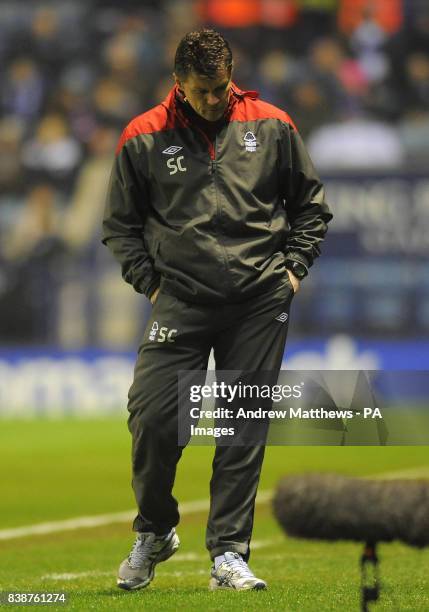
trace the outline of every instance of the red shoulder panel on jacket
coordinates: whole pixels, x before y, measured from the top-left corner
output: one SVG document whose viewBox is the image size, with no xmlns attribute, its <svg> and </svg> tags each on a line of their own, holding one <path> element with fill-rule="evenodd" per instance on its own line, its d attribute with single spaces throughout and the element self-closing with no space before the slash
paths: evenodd
<svg viewBox="0 0 429 612">
<path fill-rule="evenodd" d="M 126 142 L 130 139 L 141 134 L 148 134 L 174 128 L 177 122 L 177 121 L 172 113 L 168 112 L 164 105 L 160 104 L 144 113 L 134 118 L 123 131 L 116 149 L 116 154 L 118 154 Z"/>
<path fill-rule="evenodd" d="M 175 128 L 179 125 L 183 125 L 178 113 L 176 111 L 174 102 L 177 88 L 173 88 L 163 102 L 150 110 L 138 116 L 131 121 L 123 131 L 116 149 L 116 155 L 120 152 L 124 144 L 130 139 L 141 134 L 148 134 Z M 246 91 L 242 91 L 235 86 L 233 90 L 237 98 L 236 103 L 232 107 L 232 111 L 229 121 L 250 121 L 254 120 L 275 118 L 289 124 L 296 130 L 296 126 L 288 114 L 284 111 L 273 105 L 259 99 L 257 92 Z"/>
<path fill-rule="evenodd" d="M 262 100 L 248 96 L 244 96 L 241 101 L 241 103 L 235 105 L 231 117 L 231 121 L 248 121 L 274 118 L 289 124 L 297 131 L 297 129 L 292 119 L 286 112 L 271 104 Z"/>
</svg>

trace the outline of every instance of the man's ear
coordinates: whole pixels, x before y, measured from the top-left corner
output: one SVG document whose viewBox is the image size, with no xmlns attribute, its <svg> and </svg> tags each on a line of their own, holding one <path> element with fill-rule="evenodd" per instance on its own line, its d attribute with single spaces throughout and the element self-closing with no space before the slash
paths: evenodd
<svg viewBox="0 0 429 612">
<path fill-rule="evenodd" d="M 183 93 L 183 88 L 180 80 L 176 74 L 174 73 L 173 72 L 173 77 L 175 81 L 175 83 L 179 90 Z"/>
</svg>

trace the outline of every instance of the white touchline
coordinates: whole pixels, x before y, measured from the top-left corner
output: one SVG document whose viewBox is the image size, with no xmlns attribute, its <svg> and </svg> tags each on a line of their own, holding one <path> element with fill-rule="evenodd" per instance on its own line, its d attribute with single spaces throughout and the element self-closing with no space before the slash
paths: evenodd
<svg viewBox="0 0 429 612">
<path fill-rule="evenodd" d="M 429 478 L 429 466 L 422 466 L 420 467 L 412 468 L 400 470 L 373 475 L 371 477 L 376 479 L 380 478 L 389 480 L 394 479 L 398 479 L 402 478 L 406 479 L 417 478 Z"/>
<path fill-rule="evenodd" d="M 124 523 L 132 521 L 137 513 L 134 509 L 128 511 L 99 515 L 78 517 L 71 519 L 62 520 L 36 524 L 15 528 L 0 530 L 0 540 L 6 540 L 24 537 L 30 535 L 42 535 L 72 530 L 97 527 L 117 523 Z M 180 514 L 185 515 L 205 511 L 209 509 L 209 500 L 206 499 L 184 502 L 179 505 Z M 270 500 L 272 496 L 272 491 L 267 490 L 258 492 L 256 503 L 264 503 Z"/>
<path fill-rule="evenodd" d="M 0 530 L 0 540 L 7 540 L 19 538 L 31 535 L 42 535 L 66 531 L 96 527 L 118 523 L 124 523 L 132 521 L 136 514 L 135 509 L 121 512 L 90 516 L 76 517 L 77 518 L 41 523 L 20 527 Z M 422 466 L 413 468 L 389 472 L 379 473 L 360 477 L 371 478 L 384 478 L 388 479 L 401 478 L 408 478 L 429 477 L 429 466 Z M 179 506 L 180 514 L 185 515 L 205 511 L 209 509 L 209 499 L 202 499 L 182 503 Z M 273 490 L 263 490 L 258 492 L 256 503 L 266 503 L 273 497 Z"/>
</svg>

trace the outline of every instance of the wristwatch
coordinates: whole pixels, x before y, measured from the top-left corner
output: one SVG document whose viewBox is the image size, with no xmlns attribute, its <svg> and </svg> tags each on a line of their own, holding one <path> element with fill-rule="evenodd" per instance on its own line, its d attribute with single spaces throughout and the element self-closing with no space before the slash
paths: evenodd
<svg viewBox="0 0 429 612">
<path fill-rule="evenodd" d="M 285 265 L 285 267 L 293 273 L 295 277 L 296 277 L 300 280 L 302 280 L 308 273 L 308 271 L 305 265 L 297 261 L 291 260 L 286 260 Z"/>
</svg>

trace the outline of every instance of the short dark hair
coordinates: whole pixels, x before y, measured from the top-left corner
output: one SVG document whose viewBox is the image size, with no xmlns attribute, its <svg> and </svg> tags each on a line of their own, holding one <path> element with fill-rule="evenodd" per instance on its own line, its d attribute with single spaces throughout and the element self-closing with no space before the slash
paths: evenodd
<svg viewBox="0 0 429 612">
<path fill-rule="evenodd" d="M 205 77 L 214 78 L 220 70 L 227 69 L 232 66 L 232 53 L 229 44 L 223 36 L 215 30 L 205 28 L 186 34 L 181 40 L 176 50 L 174 70 L 176 75 L 180 78 L 185 79 L 192 72 Z"/>
</svg>

